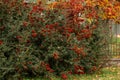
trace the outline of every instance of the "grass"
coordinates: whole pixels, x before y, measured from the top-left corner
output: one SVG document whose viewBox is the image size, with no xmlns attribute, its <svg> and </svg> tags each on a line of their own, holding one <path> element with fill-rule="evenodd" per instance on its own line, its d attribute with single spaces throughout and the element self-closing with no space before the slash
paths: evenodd
<svg viewBox="0 0 120 80">
<path fill-rule="evenodd" d="M 89 75 L 91 74 L 87 75 L 89 74 L 81 75 L 73 75 L 69 76 L 67 80 L 120 80 L 120 67 L 107 67 L 105 68 L 104 68 L 100 71 L 94 74 Z M 51 79 L 35 78 L 37 79 L 33 78 L 35 79 L 23 79 L 26 80 L 63 80 L 59 77 L 52 76 Z"/>
<path fill-rule="evenodd" d="M 112 37 L 112 42 L 115 43 L 120 43 L 120 38 L 118 37 Z"/>
</svg>

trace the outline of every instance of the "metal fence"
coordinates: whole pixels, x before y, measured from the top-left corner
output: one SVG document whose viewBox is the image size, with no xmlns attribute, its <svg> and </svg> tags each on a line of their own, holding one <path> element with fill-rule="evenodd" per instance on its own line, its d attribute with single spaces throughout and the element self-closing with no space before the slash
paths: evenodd
<svg viewBox="0 0 120 80">
<path fill-rule="evenodd" d="M 118 24 L 112 23 L 111 27 L 112 26 L 111 32 L 110 30 L 111 38 L 109 47 L 110 53 L 111 54 L 114 56 L 120 56 L 120 24 Z"/>
</svg>

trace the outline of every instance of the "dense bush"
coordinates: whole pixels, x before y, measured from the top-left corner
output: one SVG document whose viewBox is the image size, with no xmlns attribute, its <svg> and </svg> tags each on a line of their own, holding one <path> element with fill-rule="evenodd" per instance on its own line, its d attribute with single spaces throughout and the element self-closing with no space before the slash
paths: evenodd
<svg viewBox="0 0 120 80">
<path fill-rule="evenodd" d="M 30 77 L 32 74 L 32 77 L 43 76 L 47 75 L 48 76 L 53 73 L 53 74 L 57 75 L 61 75 L 63 79 L 67 78 L 67 74 L 79 74 L 92 73 L 96 71 L 99 67 L 101 61 L 100 60 L 104 58 L 106 56 L 106 52 L 105 50 L 107 46 L 106 34 L 108 34 L 107 29 L 109 28 L 109 23 L 108 19 L 114 19 L 111 17 L 106 17 L 106 19 L 101 17 L 99 13 L 100 13 L 99 10 L 103 10 L 103 8 L 98 6 L 101 6 L 99 5 L 93 6 L 89 5 L 85 2 L 80 1 L 80 3 L 76 0 L 76 2 L 71 0 L 72 1 L 61 3 L 55 3 L 54 6 L 47 8 L 44 8 L 42 4 L 40 2 L 37 4 L 32 4 L 25 3 L 19 0 L 12 0 L 10 1 L 6 0 L 2 0 L 0 3 L 0 11 L 1 9 L 0 16 L 0 76 L 1 80 L 8 80 L 9 78 L 14 79 L 21 79 L 24 77 Z"/>
</svg>

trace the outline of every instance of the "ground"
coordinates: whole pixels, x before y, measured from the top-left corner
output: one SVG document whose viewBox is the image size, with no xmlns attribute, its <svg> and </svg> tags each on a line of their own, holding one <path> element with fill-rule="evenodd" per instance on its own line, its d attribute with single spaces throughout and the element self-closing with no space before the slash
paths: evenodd
<svg viewBox="0 0 120 80">
<path fill-rule="evenodd" d="M 96 72 L 95 74 L 91 74 L 87 75 L 89 74 L 81 75 L 70 75 L 67 80 L 120 80 L 120 67 L 116 66 L 112 66 L 110 67 L 106 67 L 102 69 L 103 70 Z M 56 76 L 52 77 L 51 75 L 51 79 L 35 78 L 37 79 L 33 78 L 35 79 L 23 79 L 26 80 L 61 80 L 61 78 L 59 77 L 54 77 Z"/>
</svg>

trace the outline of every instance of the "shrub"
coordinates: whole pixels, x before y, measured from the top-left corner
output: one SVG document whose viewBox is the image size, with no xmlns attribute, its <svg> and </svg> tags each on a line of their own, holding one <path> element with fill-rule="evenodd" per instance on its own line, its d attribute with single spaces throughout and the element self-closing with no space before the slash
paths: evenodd
<svg viewBox="0 0 120 80">
<path fill-rule="evenodd" d="M 41 2 L 37 4 L 32 4 L 24 3 L 21 1 L 13 0 L 9 1 L 5 0 L 6 1 L 1 1 L 0 6 L 0 23 L 0 58 L 1 59 L 0 66 L 0 78 L 4 80 L 9 78 L 14 79 L 19 79 L 28 76 L 29 78 L 32 74 L 32 77 L 43 76 L 52 74 L 59 75 L 66 79 L 67 77 L 66 73 L 67 74 L 79 74 L 92 73 L 96 71 L 100 64 L 102 58 L 103 59 L 106 55 L 106 50 L 105 50 L 108 44 L 105 43 L 107 43 L 106 36 L 106 34 L 110 33 L 106 31 L 109 29 L 109 20 L 107 20 L 103 18 L 97 13 L 100 9 L 104 11 L 101 6 L 91 6 L 87 4 L 87 3 L 83 1 L 84 2 L 77 3 L 77 0 L 72 2 L 72 0 L 68 2 L 61 3 L 57 3 L 50 9 L 44 8 Z M 108 27 L 105 27 L 104 25 L 108 26 Z M 86 3 L 86 5 L 82 4 Z"/>
</svg>

